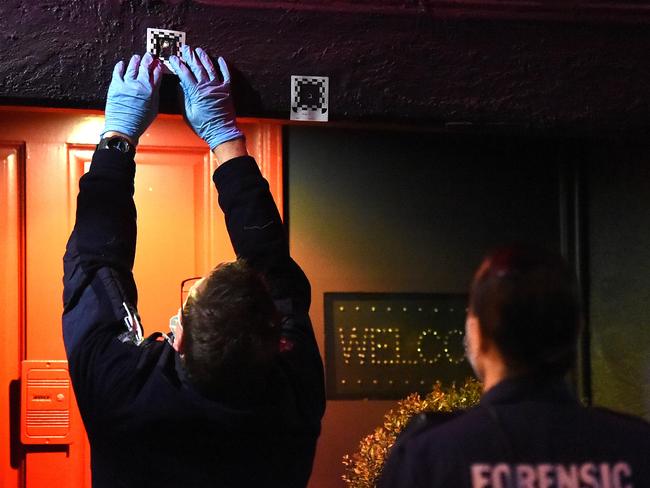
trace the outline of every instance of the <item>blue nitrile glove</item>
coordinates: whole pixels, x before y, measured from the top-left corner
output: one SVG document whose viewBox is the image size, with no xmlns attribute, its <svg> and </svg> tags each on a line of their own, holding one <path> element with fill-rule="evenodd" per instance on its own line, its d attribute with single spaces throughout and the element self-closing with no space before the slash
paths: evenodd
<svg viewBox="0 0 650 488">
<path fill-rule="evenodd" d="M 224 59 L 219 57 L 218 62 L 223 78 L 223 83 L 219 80 L 216 69 L 205 51 L 200 48 L 193 50 L 185 44 L 182 49 L 183 61 L 176 56 L 170 56 L 170 61 L 174 70 L 179 77 L 184 96 L 185 112 L 186 118 L 197 135 L 207 142 L 211 150 L 220 144 L 235 139 L 243 137 L 243 133 L 236 127 L 234 105 L 231 97 L 230 86 L 230 74 Z"/>
<path fill-rule="evenodd" d="M 137 144 L 139 138 L 155 118 L 158 111 L 159 89 L 162 77 L 162 64 L 150 54 L 146 53 L 142 58 L 137 55 L 133 55 L 130 60 L 125 73 L 123 61 L 118 62 L 114 68 L 112 80 L 108 90 L 105 113 L 105 125 L 103 133 L 110 131 L 120 132 L 132 139 Z"/>
</svg>

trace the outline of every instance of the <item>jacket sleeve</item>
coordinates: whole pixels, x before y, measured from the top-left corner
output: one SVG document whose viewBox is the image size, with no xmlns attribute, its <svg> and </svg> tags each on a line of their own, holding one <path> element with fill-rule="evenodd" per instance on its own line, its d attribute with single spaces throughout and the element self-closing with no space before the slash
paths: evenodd
<svg viewBox="0 0 650 488">
<path fill-rule="evenodd" d="M 314 334 L 308 314 L 311 300 L 311 291 L 309 282 L 301 269 L 290 256 L 286 232 L 266 181 L 253 158 L 246 156 L 233 159 L 218 167 L 213 177 L 219 196 L 219 203 L 224 213 L 228 232 L 237 257 L 244 259 L 265 276 L 278 310 L 282 316 L 281 335 L 285 349 L 281 359 L 287 363 L 287 370 L 293 373 L 292 383 L 299 386 L 301 391 L 297 393 L 298 401 L 304 400 L 303 410 L 318 425 L 324 410 L 324 390 L 323 367 Z"/>
<path fill-rule="evenodd" d="M 264 275 L 275 300 L 292 299 L 294 311 L 307 313 L 310 306 L 311 292 L 308 280 L 297 264 L 291 259 L 285 230 L 268 185 L 253 158 L 247 156 L 236 158 L 225 163 L 216 170 L 213 177 L 219 196 L 219 203 L 224 213 L 228 232 L 237 257 L 245 260 Z"/>
<path fill-rule="evenodd" d="M 89 172 L 80 179 L 75 226 L 67 245 L 64 257 L 63 336 L 71 377 L 82 412 L 91 410 L 91 402 L 110 397 L 112 388 L 135 366 L 139 348 L 135 347 L 141 335 L 137 310 L 137 292 L 132 273 L 136 239 L 136 212 L 133 200 L 135 167 L 133 159 L 113 149 L 95 151 Z"/>
</svg>

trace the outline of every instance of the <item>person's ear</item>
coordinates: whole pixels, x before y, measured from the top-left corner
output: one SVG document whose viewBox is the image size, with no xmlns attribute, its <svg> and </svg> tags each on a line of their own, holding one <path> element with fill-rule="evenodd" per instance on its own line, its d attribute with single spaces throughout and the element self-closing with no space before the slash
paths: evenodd
<svg viewBox="0 0 650 488">
<path fill-rule="evenodd" d="M 469 312 L 466 318 L 465 329 L 466 339 L 466 343 L 468 347 L 472 347 L 477 348 L 477 346 L 480 346 L 481 341 L 481 337 L 479 324 L 479 320 L 477 316 L 470 312 Z"/>
<path fill-rule="evenodd" d="M 465 344 L 465 355 L 476 375 L 481 378 L 480 364 L 479 357 L 483 347 L 484 347 L 484 342 L 480 330 L 479 318 L 471 312 L 469 312 L 466 318 L 465 327 L 465 336 L 464 340 Z"/>
<path fill-rule="evenodd" d="M 174 335 L 173 349 L 182 355 L 183 353 L 183 344 L 184 332 L 183 334 L 184 329 L 181 321 L 180 321 L 176 328 Z"/>
</svg>

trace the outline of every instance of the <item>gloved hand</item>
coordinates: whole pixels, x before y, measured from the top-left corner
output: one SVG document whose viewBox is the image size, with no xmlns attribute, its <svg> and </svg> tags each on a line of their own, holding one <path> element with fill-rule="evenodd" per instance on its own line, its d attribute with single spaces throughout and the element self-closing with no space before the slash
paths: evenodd
<svg viewBox="0 0 650 488">
<path fill-rule="evenodd" d="M 219 80 L 216 69 L 205 51 L 200 48 L 193 50 L 185 44 L 182 52 L 184 61 L 175 56 L 171 56 L 170 61 L 174 70 L 179 77 L 184 96 L 185 112 L 186 118 L 197 135 L 207 142 L 211 150 L 224 142 L 243 137 L 243 133 L 236 127 L 234 105 L 231 97 L 230 86 L 230 74 L 224 59 L 219 57 L 218 62 L 223 79 L 223 83 Z"/>
<path fill-rule="evenodd" d="M 111 131 L 117 131 L 129 137 L 137 144 L 139 138 L 155 118 L 158 111 L 159 89 L 162 78 L 162 66 L 158 59 L 154 58 L 150 53 L 146 53 L 141 59 L 139 55 L 133 55 L 130 60 L 125 73 L 123 61 L 118 62 L 114 68 L 112 80 L 108 90 L 105 113 L 105 125 L 103 133 Z"/>
</svg>

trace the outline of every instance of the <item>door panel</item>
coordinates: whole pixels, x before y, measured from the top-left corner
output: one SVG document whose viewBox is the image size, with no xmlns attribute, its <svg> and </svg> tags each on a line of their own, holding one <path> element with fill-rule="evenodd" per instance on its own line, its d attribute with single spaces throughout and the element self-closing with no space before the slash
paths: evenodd
<svg viewBox="0 0 650 488">
<path fill-rule="evenodd" d="M 20 374 L 20 362 L 23 356 L 24 306 L 24 258 L 24 146 L 18 143 L 0 144 L 0 325 L 0 400 L 0 486 L 16 486 L 22 475 L 21 465 L 17 450 L 18 441 L 16 400 L 12 403 L 9 398 L 15 398 Z"/>
<path fill-rule="evenodd" d="M 195 243 L 203 240 L 204 220 L 193 216 L 216 217 L 210 208 L 202 208 L 209 199 L 203 194 L 210 191 L 209 186 L 202 184 L 203 176 L 209 174 L 209 157 L 198 154 L 172 155 L 153 151 L 138 159 L 135 194 L 138 216 L 139 239 L 134 270 L 138 285 L 143 291 L 140 296 L 138 305 L 146 332 L 152 327 L 157 330 L 165 330 L 169 317 L 175 314 L 180 304 L 180 284 L 183 279 L 208 273 L 209 269 L 206 258 L 202 260 Z M 172 309 L 162 309 L 160 303 L 173 304 Z"/>
<path fill-rule="evenodd" d="M 0 217 L 2 250 L 0 284 L 3 324 L 15 324 L 0 330 L 0 486 L 37 488 L 54 486 L 77 487 L 90 486 L 89 449 L 79 414 L 75 407 L 72 412 L 72 443 L 68 446 L 26 446 L 10 449 L 9 430 L 10 408 L 20 410 L 15 395 L 9 398 L 10 383 L 15 389 L 20 376 L 20 360 L 49 360 L 66 359 L 61 336 L 62 257 L 67 239 L 74 223 L 79 178 L 86 171 L 103 124 L 101 112 L 24 108 L 0 107 L 0 159 L 2 166 L 0 177 Z M 180 306 L 180 283 L 184 278 L 206 274 L 215 264 L 234 258 L 211 178 L 216 163 L 205 144 L 190 130 L 180 116 L 160 115 L 141 139 L 136 158 L 137 167 L 135 199 L 138 211 L 138 243 L 134 272 L 139 291 L 139 309 L 146 333 L 167 330 L 169 318 Z M 281 125 L 249 119 L 240 121 L 250 150 L 267 178 L 280 209 L 282 205 Z"/>
</svg>

